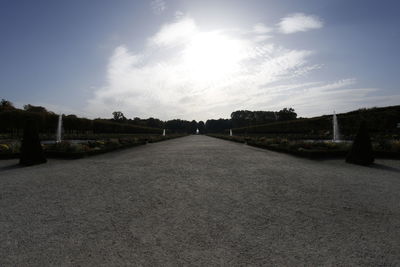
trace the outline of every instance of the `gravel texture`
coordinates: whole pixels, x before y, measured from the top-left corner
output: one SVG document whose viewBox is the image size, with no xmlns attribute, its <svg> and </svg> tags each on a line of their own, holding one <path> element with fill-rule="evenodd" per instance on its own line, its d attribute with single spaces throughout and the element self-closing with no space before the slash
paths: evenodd
<svg viewBox="0 0 400 267">
<path fill-rule="evenodd" d="M 400 160 L 379 160 L 372 168 L 347 164 L 342 160 L 313 161 L 205 136 L 190 136 L 181 138 L 78 160 L 51 160 L 46 164 L 22 168 L 15 166 L 17 160 L 0 160 L 0 266 L 217 266 L 259 265 L 271 266 L 355 266 L 400 266 Z"/>
</svg>

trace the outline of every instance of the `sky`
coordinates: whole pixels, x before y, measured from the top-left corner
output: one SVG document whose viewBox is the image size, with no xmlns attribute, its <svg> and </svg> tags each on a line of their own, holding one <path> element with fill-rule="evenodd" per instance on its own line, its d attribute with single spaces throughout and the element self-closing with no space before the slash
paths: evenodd
<svg viewBox="0 0 400 267">
<path fill-rule="evenodd" d="M 0 0 L 0 97 L 8 100 L 21 107 L 26 104 L 41 105 L 57 113 L 72 114 L 92 118 L 111 118 L 113 111 L 121 111 L 128 117 L 198 120 L 226 118 L 235 110 L 266 110 L 275 111 L 291 106 L 302 118 L 344 112 L 362 108 L 400 104 L 400 65 L 400 21 L 398 1 L 342 0 L 203 0 L 199 1 L 181 0 L 114 0 L 63 1 L 59 0 Z"/>
</svg>

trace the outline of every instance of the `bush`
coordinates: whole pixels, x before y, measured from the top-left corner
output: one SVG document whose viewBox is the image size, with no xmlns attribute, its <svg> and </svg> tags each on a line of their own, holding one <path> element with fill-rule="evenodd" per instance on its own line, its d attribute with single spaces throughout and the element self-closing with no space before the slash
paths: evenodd
<svg viewBox="0 0 400 267">
<path fill-rule="evenodd" d="M 358 132 L 356 136 L 350 151 L 346 158 L 346 162 L 355 164 L 364 165 L 369 165 L 373 163 L 374 161 L 374 156 L 372 148 L 371 140 L 370 139 L 365 121 L 362 121 Z"/>
<path fill-rule="evenodd" d="M 318 116 L 320 117 L 298 119 L 289 121 L 281 121 L 265 124 L 232 129 L 235 134 L 272 135 L 287 136 L 291 139 L 297 138 L 298 139 L 332 139 L 332 116 L 330 115 Z M 387 139 L 391 139 L 400 133 L 399 129 L 397 127 L 398 119 L 400 116 L 400 106 L 390 106 L 392 107 L 374 108 L 361 110 L 338 114 L 338 120 L 342 136 L 346 139 L 352 139 L 358 131 L 357 126 L 360 119 L 368 121 L 368 129 L 373 137 L 383 136 Z M 225 131 L 228 133 L 229 129 Z"/>
<path fill-rule="evenodd" d="M 5 144 L 0 144 L 0 153 L 6 153 L 10 151 L 11 150 L 9 145 Z"/>
<path fill-rule="evenodd" d="M 21 143 L 20 164 L 22 165 L 29 166 L 43 163 L 47 162 L 45 155 L 40 142 L 38 133 L 37 124 L 32 120 L 27 120 L 24 130 L 22 144 Z"/>
</svg>

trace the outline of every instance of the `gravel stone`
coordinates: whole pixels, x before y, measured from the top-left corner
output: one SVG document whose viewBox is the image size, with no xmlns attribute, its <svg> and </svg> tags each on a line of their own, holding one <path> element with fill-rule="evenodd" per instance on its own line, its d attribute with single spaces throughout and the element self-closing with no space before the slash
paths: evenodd
<svg viewBox="0 0 400 267">
<path fill-rule="evenodd" d="M 0 266 L 254 266 L 400 266 L 400 160 L 379 160 L 370 167 L 347 164 L 342 160 L 309 160 L 200 135 L 175 139 L 77 160 L 61 160 L 51 159 L 45 164 L 29 167 L 16 167 L 18 160 L 0 160 Z"/>
</svg>

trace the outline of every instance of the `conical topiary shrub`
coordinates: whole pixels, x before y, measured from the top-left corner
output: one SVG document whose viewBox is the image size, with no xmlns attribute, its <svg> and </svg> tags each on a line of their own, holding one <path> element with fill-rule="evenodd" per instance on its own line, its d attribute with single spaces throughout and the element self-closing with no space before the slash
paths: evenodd
<svg viewBox="0 0 400 267">
<path fill-rule="evenodd" d="M 23 137 L 20 154 L 20 164 L 22 165 L 29 166 L 43 163 L 47 162 L 46 158 L 39 139 L 38 131 L 36 123 L 32 120 L 28 120 L 25 125 Z"/>
<path fill-rule="evenodd" d="M 362 121 L 358 132 L 356 136 L 352 145 L 351 149 L 346 158 L 346 162 L 355 164 L 364 165 L 371 165 L 374 161 L 374 156 L 371 141 L 368 132 L 367 126 L 365 121 Z"/>
</svg>

